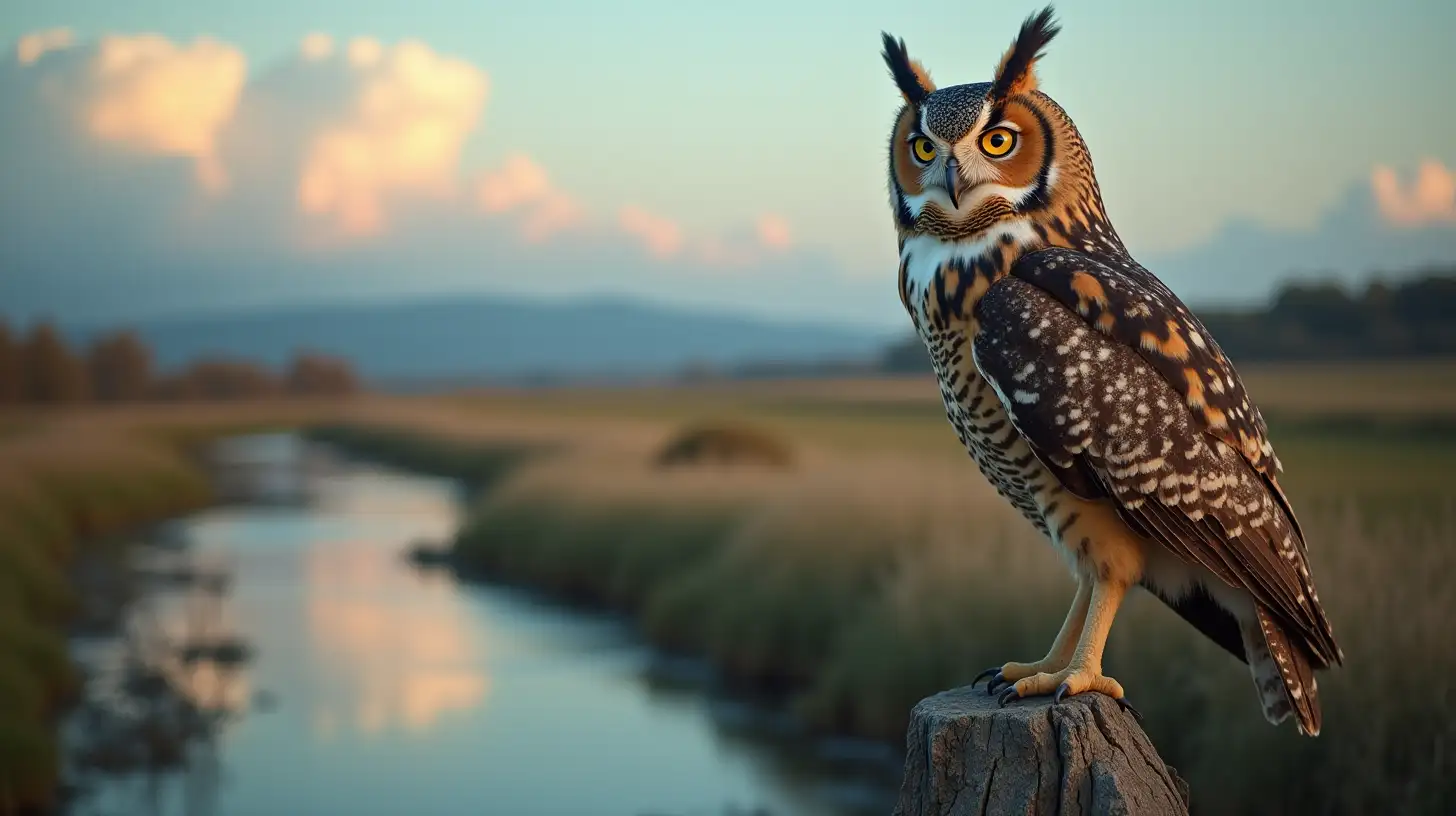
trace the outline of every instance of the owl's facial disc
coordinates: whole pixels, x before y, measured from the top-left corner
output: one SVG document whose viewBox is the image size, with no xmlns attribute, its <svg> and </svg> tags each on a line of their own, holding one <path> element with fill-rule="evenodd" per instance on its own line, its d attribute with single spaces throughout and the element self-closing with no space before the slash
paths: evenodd
<svg viewBox="0 0 1456 816">
<path fill-rule="evenodd" d="M 943 151 L 943 160 L 937 165 L 926 163 L 925 187 L 941 189 L 950 205 L 947 215 L 960 213 L 963 207 L 973 212 L 992 197 L 1001 196 L 1014 206 L 1018 198 L 1010 193 L 1006 183 L 1010 176 L 1004 163 L 1015 155 L 1019 146 L 1020 127 L 1007 121 L 989 124 L 982 121 Z"/>
</svg>

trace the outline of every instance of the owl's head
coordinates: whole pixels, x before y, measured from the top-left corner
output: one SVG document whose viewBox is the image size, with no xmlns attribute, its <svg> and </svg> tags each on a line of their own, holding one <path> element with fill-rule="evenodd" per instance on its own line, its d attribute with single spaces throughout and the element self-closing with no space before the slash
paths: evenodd
<svg viewBox="0 0 1456 816">
<path fill-rule="evenodd" d="M 1051 98 L 1039 91 L 1035 67 L 1047 43 L 1060 31 L 1050 6 L 1025 20 L 1016 39 L 1001 60 L 991 81 L 936 88 L 923 65 L 910 57 L 903 42 L 885 33 L 883 57 L 904 99 L 888 145 L 891 201 L 900 238 L 926 233 L 950 240 L 973 239 L 1006 220 L 1024 220 L 1059 233 L 1055 226 L 1087 228 L 1105 218 L 1087 150 L 1069 117 Z"/>
</svg>

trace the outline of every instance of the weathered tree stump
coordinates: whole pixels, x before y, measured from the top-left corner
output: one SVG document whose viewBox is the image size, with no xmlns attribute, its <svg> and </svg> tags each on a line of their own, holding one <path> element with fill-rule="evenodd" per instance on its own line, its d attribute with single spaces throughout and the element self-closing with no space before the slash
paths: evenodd
<svg viewBox="0 0 1456 816">
<path fill-rule="evenodd" d="M 963 687 L 928 697 L 915 706 L 907 736 L 907 758 L 896 816 L 958 816 L 973 814 L 1021 814 L 1039 816 L 1082 814 L 1188 814 L 1188 787 L 1161 758 L 1135 718 L 1103 694 L 1087 693 L 1067 698 L 1054 707 L 1048 697 L 1012 702 L 1002 709 L 983 687 Z"/>
</svg>

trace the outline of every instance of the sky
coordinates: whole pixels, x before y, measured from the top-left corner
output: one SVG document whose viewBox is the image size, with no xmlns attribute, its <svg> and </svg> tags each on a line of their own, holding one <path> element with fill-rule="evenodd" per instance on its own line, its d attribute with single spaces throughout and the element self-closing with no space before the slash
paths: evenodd
<svg viewBox="0 0 1456 816">
<path fill-rule="evenodd" d="M 10 0 L 0 13 L 0 311 L 16 318 L 123 320 L 167 312 L 306 301 L 497 293 L 561 296 L 600 292 L 797 319 L 898 325 L 905 320 L 894 292 L 895 242 L 887 200 L 884 145 L 900 100 L 878 55 L 881 29 L 902 37 L 940 85 L 986 80 L 1033 4 L 737 0 L 733 3 L 437 0 L 431 3 L 355 0 L 184 3 L 171 0 Z M 1456 56 L 1449 45 L 1456 5 L 1435 0 L 1183 3 L 1081 0 L 1056 4 L 1063 29 L 1039 67 L 1042 88 L 1068 109 L 1090 146 L 1111 218 L 1134 253 L 1189 300 L 1259 301 L 1288 273 L 1358 275 L 1456 259 Z"/>
</svg>

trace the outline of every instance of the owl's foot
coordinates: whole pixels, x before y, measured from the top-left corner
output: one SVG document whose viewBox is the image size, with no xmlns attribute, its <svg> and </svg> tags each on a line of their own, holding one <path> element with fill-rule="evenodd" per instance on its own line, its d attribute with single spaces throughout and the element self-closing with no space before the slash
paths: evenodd
<svg viewBox="0 0 1456 816">
<path fill-rule="evenodd" d="M 986 689 L 987 695 L 994 695 L 1003 686 L 1040 674 L 1058 672 L 1066 667 L 1066 662 L 1057 663 L 1046 659 L 1031 663 L 1009 662 L 1001 666 L 988 668 L 973 680 L 972 686 L 989 677 Z"/>
<path fill-rule="evenodd" d="M 1121 708 L 1140 720 L 1142 715 L 1126 700 L 1122 686 L 1113 678 L 1082 668 L 1074 666 L 1055 672 L 1039 672 L 1016 680 L 1001 693 L 998 702 L 1002 706 L 1014 700 L 1035 696 L 1053 695 L 1053 704 L 1060 703 L 1064 697 L 1092 691 L 1104 694 L 1114 699 Z"/>
</svg>

